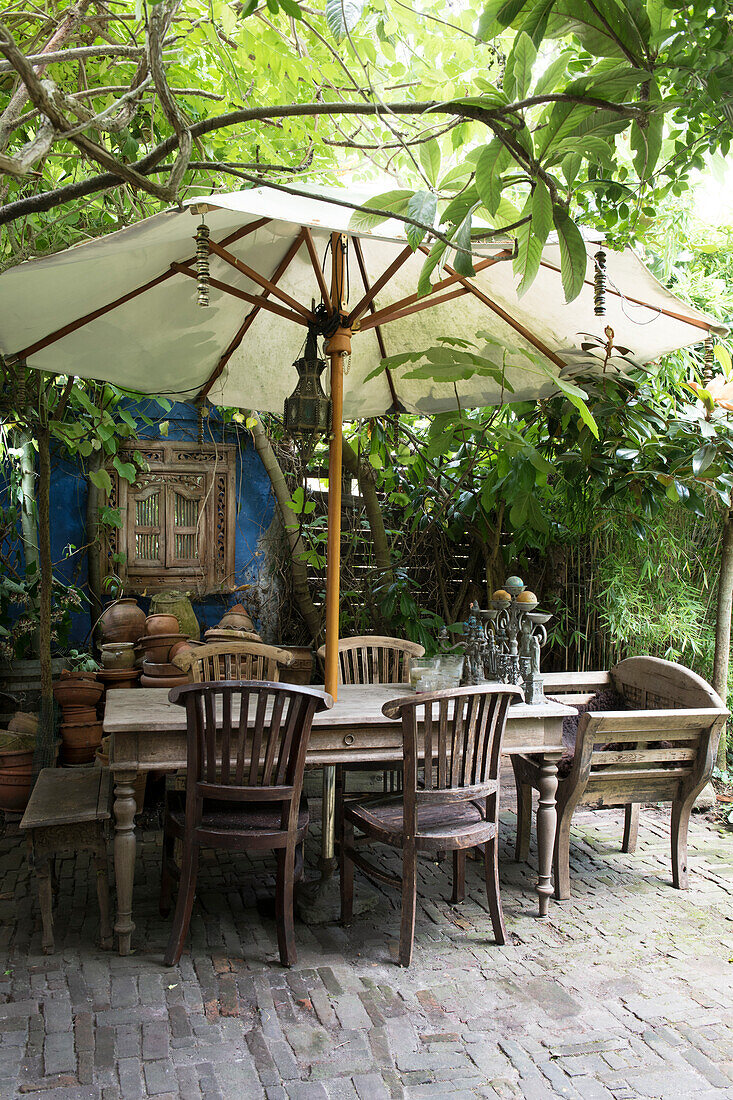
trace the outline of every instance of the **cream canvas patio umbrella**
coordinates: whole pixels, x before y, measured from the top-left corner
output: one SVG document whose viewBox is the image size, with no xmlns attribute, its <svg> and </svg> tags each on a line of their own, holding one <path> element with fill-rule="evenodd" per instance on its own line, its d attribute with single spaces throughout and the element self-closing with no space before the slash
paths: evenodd
<svg viewBox="0 0 733 1100">
<path fill-rule="evenodd" d="M 355 232 L 350 227 L 353 212 L 338 200 L 370 205 L 370 195 L 341 190 L 295 197 L 268 187 L 197 199 L 105 237 L 11 269 L 0 278 L 0 350 L 5 357 L 45 371 L 107 381 L 140 392 L 280 413 L 298 378 L 294 365 L 311 325 L 327 338 L 332 406 L 329 476 L 329 528 L 326 618 L 326 689 L 336 696 L 342 421 L 397 411 L 429 413 L 542 397 L 554 392 L 556 382 L 588 359 L 584 333 L 602 335 L 606 325 L 613 329 L 615 344 L 630 348 L 636 360 L 643 363 L 726 329 L 666 291 L 631 250 L 607 253 L 606 316 L 595 317 L 592 259 L 581 295 L 568 306 L 562 293 L 559 244 L 547 243 L 538 277 L 525 297 L 516 297 L 511 244 L 485 245 L 474 258 L 475 277 L 466 278 L 447 263 L 429 295 L 419 298 L 416 289 L 424 255 L 409 248 L 403 225 L 393 220 Z M 413 364 L 374 374 L 385 355 L 424 349 L 439 336 L 475 337 L 479 352 L 496 361 L 498 372 L 447 382 L 409 378 Z M 197 246 L 209 278 L 196 271 Z M 197 305 L 197 282 L 209 306 Z M 589 258 L 600 247 L 588 241 Z"/>
</svg>

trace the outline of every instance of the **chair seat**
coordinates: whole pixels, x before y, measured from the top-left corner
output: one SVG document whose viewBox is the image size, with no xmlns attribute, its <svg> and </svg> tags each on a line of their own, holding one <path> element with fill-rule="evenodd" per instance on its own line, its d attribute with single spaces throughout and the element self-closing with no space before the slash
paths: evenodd
<svg viewBox="0 0 733 1100">
<path fill-rule="evenodd" d="M 205 799 L 201 827 L 204 831 L 222 831 L 246 834 L 282 832 L 280 803 L 254 802 L 249 805 L 239 806 L 234 811 L 225 803 L 220 803 Z M 181 792 L 170 792 L 166 828 L 170 828 L 175 835 L 183 836 L 185 821 L 185 795 Z M 297 829 L 297 837 L 298 843 L 304 839 L 309 823 L 309 811 L 307 799 L 303 795 L 299 807 Z"/>
<path fill-rule="evenodd" d="M 439 805 L 427 804 L 418 806 L 416 844 L 417 849 L 436 851 L 458 850 L 485 843 L 496 834 L 496 825 L 486 821 L 483 807 L 474 801 Z M 383 842 L 399 847 L 403 846 L 403 799 L 401 795 L 356 802 L 345 802 L 343 815 L 359 828 Z"/>
</svg>

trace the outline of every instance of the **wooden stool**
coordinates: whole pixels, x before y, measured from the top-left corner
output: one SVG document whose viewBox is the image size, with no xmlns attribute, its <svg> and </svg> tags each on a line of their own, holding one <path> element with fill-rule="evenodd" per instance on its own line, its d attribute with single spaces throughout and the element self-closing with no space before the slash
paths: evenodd
<svg viewBox="0 0 733 1100">
<path fill-rule="evenodd" d="M 43 930 L 42 941 L 43 952 L 48 955 L 54 951 L 52 896 L 55 887 L 55 856 L 91 851 L 95 863 L 100 914 L 101 948 L 111 949 L 113 945 L 113 931 L 110 921 L 109 893 L 107 863 L 107 845 L 110 815 L 110 774 L 107 768 L 95 767 L 75 770 L 46 768 L 41 771 L 20 825 L 27 833 L 30 864 L 37 878 Z"/>
</svg>

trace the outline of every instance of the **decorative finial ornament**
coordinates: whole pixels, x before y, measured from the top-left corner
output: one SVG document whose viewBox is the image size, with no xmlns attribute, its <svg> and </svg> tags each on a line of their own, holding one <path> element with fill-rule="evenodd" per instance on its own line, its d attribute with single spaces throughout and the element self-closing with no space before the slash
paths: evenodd
<svg viewBox="0 0 733 1100">
<path fill-rule="evenodd" d="M 706 384 L 712 379 L 714 367 L 714 341 L 712 337 L 708 336 L 705 341 L 703 367 L 703 380 Z"/>
<path fill-rule="evenodd" d="M 195 264 L 197 272 L 197 299 L 200 307 L 209 307 L 209 282 L 210 278 L 209 261 L 209 244 L 210 230 L 203 220 L 203 215 L 202 220 L 197 228 L 196 237 L 196 260 Z"/>
<path fill-rule="evenodd" d="M 595 270 L 594 281 L 594 312 L 596 316 L 605 316 L 606 310 L 605 296 L 606 294 L 606 252 L 600 248 L 594 257 Z"/>
</svg>

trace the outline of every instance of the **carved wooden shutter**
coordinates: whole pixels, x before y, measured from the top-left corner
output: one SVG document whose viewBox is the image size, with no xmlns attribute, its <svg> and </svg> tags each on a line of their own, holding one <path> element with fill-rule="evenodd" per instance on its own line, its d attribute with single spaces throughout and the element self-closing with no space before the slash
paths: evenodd
<svg viewBox="0 0 733 1100">
<path fill-rule="evenodd" d="M 202 511 L 206 487 L 206 480 L 204 475 L 169 479 L 166 489 L 167 516 L 166 531 L 166 567 L 203 572 L 205 562 L 208 556 L 206 542 L 204 535 L 206 526 Z"/>
<path fill-rule="evenodd" d="M 161 480 L 146 478 L 128 494 L 128 569 L 158 571 L 165 563 L 165 486 Z"/>
</svg>

